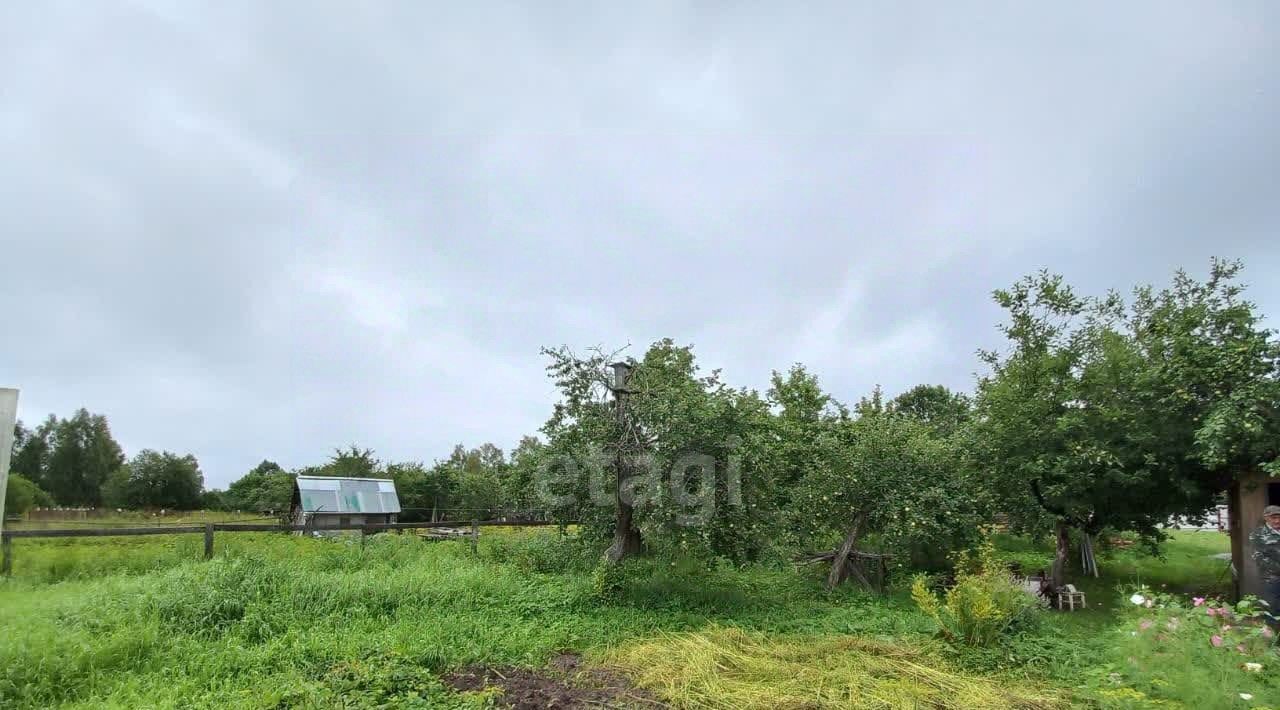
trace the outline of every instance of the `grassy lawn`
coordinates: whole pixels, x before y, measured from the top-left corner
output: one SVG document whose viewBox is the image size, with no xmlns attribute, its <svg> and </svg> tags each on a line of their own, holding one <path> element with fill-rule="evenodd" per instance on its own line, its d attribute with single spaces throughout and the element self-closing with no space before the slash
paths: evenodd
<svg viewBox="0 0 1280 710">
<path fill-rule="evenodd" d="M 1230 540 L 1225 532 L 1179 530 L 1170 532 L 1170 538 L 1157 555 L 1151 554 L 1137 544 L 1098 552 L 1100 578 L 1083 576 L 1076 560 L 1068 570 L 1069 580 L 1086 594 L 1090 608 L 1074 617 L 1092 623 L 1106 621 L 1116 609 L 1122 589 L 1145 586 L 1188 595 L 1209 596 L 1227 596 L 1231 589 L 1230 561 L 1213 558 L 1218 554 L 1230 552 Z M 1018 562 L 1027 570 L 1049 569 L 1054 554 L 1050 540 L 1035 541 L 1013 536 L 997 536 L 997 543 L 1005 559 Z"/>
<path fill-rule="evenodd" d="M 1241 707 L 1217 689 L 1185 700 L 1160 696 L 1191 691 L 1144 686 L 1109 688 L 1104 681 L 1137 652 L 1124 646 L 1131 610 L 1116 609 L 1117 588 L 1135 579 L 1181 587 L 1215 583 L 1219 564 L 1207 557 L 1226 543 L 1217 533 L 1176 533 L 1164 561 L 1128 549 L 1102 559 L 1104 579 L 1086 583 L 1092 608 L 1075 614 L 1049 613 L 996 648 L 954 649 L 935 639 L 935 625 L 901 591 L 882 598 L 847 589 L 826 593 L 816 570 L 798 572 L 789 566 L 707 567 L 650 559 L 607 574 L 595 565 L 596 551 L 545 529 L 520 533 L 485 530 L 477 555 L 462 541 L 426 543 L 410 535 L 378 535 L 366 540 L 319 540 L 273 534 L 220 535 L 215 561 L 202 562 L 199 536 L 15 542 L 15 575 L 0 586 L 0 707 L 485 707 L 494 704 L 492 692 L 456 692 L 440 680 L 452 670 L 475 665 L 540 669 L 565 652 L 581 654 L 585 668 L 616 671 L 660 700 L 681 707 L 932 707 L 937 708 L 1170 707 Z M 1025 541 L 1000 540 L 1006 556 L 1030 559 L 1048 551 Z M 1263 680 L 1248 679 L 1259 704 L 1280 704 Z"/>
</svg>

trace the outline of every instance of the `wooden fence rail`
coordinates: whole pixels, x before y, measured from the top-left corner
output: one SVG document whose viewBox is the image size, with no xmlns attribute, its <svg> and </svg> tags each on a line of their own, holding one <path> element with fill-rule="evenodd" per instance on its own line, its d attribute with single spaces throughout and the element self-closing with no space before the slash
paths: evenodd
<svg viewBox="0 0 1280 710">
<path fill-rule="evenodd" d="M 548 521 L 530 521 L 474 520 L 470 521 L 441 521 L 433 522 L 344 524 L 320 526 L 311 525 L 208 523 L 200 525 L 188 525 L 78 529 L 52 529 L 0 530 L 0 574 L 9 575 L 12 568 L 12 540 L 20 538 L 55 538 L 159 535 L 204 533 L 204 558 L 213 557 L 214 532 L 306 532 L 359 531 L 363 535 L 375 532 L 439 528 L 470 528 L 470 546 L 475 552 L 480 526 L 507 527 L 543 527 L 560 525 L 560 523 Z"/>
</svg>

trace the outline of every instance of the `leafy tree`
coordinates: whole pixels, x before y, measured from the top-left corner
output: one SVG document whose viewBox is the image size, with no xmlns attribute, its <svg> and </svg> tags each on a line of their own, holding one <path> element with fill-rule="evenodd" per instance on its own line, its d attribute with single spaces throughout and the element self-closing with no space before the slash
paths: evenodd
<svg viewBox="0 0 1280 710">
<path fill-rule="evenodd" d="M 492 444 L 487 443 L 475 449 L 468 449 L 460 444 L 456 446 L 448 459 L 437 463 L 404 483 L 408 494 L 418 507 L 430 509 L 433 519 L 444 513 L 453 518 L 488 517 L 495 516 L 511 505 L 506 497 L 505 477 L 509 466 L 501 449 Z M 402 491 L 402 485 L 397 478 L 397 490 Z M 402 506 L 406 494 L 401 492 Z"/>
<path fill-rule="evenodd" d="M 929 385 L 921 384 L 902 393 L 889 402 L 887 409 L 917 419 L 942 434 L 951 434 L 968 421 L 971 413 L 971 403 L 969 397 L 962 393 L 954 392 L 941 385 Z"/>
<path fill-rule="evenodd" d="M 502 507 L 503 499 L 502 473 L 507 468 L 503 452 L 495 446 L 488 443 L 477 449 L 467 451 L 460 445 L 456 447 L 449 463 L 456 475 L 455 501 L 458 506 L 466 510 L 471 517 L 489 517 Z"/>
<path fill-rule="evenodd" d="M 59 504 L 95 506 L 101 502 L 101 487 L 109 475 L 124 463 L 124 454 L 112 435 L 105 416 L 91 414 L 82 407 L 70 419 L 48 421 L 49 429 L 43 436 L 39 429 L 22 453 L 22 473 L 28 473 L 33 461 L 42 461 L 41 473 L 32 479 L 50 493 Z M 37 449 L 28 456 L 27 451 L 34 441 L 48 442 L 47 454 L 38 450 L 43 444 L 37 444 Z"/>
<path fill-rule="evenodd" d="M 52 446 L 51 441 L 59 420 L 53 415 L 49 415 L 47 419 L 33 430 L 28 430 L 19 421 L 15 427 L 15 437 L 11 460 L 11 471 L 21 475 L 39 486 L 43 484 L 49 456 Z"/>
<path fill-rule="evenodd" d="M 877 395 L 860 406 L 861 415 L 843 423 L 816 443 L 821 461 L 797 484 L 796 510 L 808 524 L 811 539 L 822 540 L 835 533 L 842 538 L 827 581 L 831 587 L 841 583 L 850 568 L 846 563 L 861 541 L 873 537 L 881 548 L 904 557 L 922 543 L 938 549 L 952 549 L 971 541 L 986 504 L 971 468 L 965 464 L 964 442 L 957 437 L 943 437 L 915 418 L 885 410 Z"/>
<path fill-rule="evenodd" d="M 402 511 L 399 518 L 403 521 L 410 522 L 432 519 L 432 511 L 439 501 L 440 491 L 434 473 L 420 462 L 388 463 L 383 474 L 394 481 Z"/>
<path fill-rule="evenodd" d="M 288 508 L 293 494 L 295 474 L 286 472 L 275 462 L 264 460 L 239 479 L 230 484 L 224 495 L 224 502 L 227 510 L 258 511 L 280 511 Z"/>
<path fill-rule="evenodd" d="M 978 457 L 989 464 L 993 487 L 1008 494 L 1002 505 L 1016 527 L 1039 532 L 1052 524 L 1058 542 L 1054 570 L 1055 583 L 1063 584 L 1071 529 L 1093 534 L 1106 527 L 1134 531 L 1155 542 L 1162 538 L 1159 526 L 1174 515 L 1198 515 L 1212 505 L 1216 496 L 1241 472 L 1276 468 L 1279 344 L 1260 324 L 1252 304 L 1240 299 L 1239 263 L 1213 261 L 1208 281 L 1202 283 L 1179 271 L 1167 289 L 1139 288 L 1128 306 L 1115 292 L 1100 298 L 1078 297 L 1059 277 L 1042 272 L 995 294 L 1010 316 L 1002 329 L 1013 345 L 1009 354 L 983 353 L 992 373 L 979 382 Z"/>
<path fill-rule="evenodd" d="M 822 390 L 819 381 L 800 364 L 796 364 L 784 375 L 776 371 L 772 373 L 771 386 L 767 393 L 769 403 L 776 413 L 772 421 L 773 438 L 771 466 L 775 472 L 776 488 L 776 503 L 779 509 L 789 509 L 795 485 L 807 474 L 820 464 L 821 453 L 816 445 L 818 441 L 834 432 L 837 427 L 849 417 L 848 409 Z"/>
<path fill-rule="evenodd" d="M 547 447 L 537 437 L 524 436 L 512 452 L 506 474 L 502 481 L 504 501 L 507 507 L 520 511 L 526 511 L 534 508 L 538 505 L 537 494 L 535 487 L 539 470 L 546 462 Z"/>
<path fill-rule="evenodd" d="M 599 350 L 582 359 L 565 349 L 543 351 L 552 358 L 549 370 L 562 395 L 543 431 L 549 439 L 549 463 L 539 487 L 560 514 L 577 514 L 587 531 L 615 538 L 606 558 L 616 562 L 645 548 L 706 556 L 718 555 L 741 560 L 757 557 L 770 545 L 775 529 L 771 472 L 764 464 L 775 433 L 770 429 L 768 405 L 754 392 L 730 389 L 720 381 L 718 372 L 700 375 L 691 349 L 663 339 L 650 347 L 641 361 L 633 363 L 625 388 L 626 405 L 620 414 L 610 394 L 612 356 Z"/>
<path fill-rule="evenodd" d="M 130 461 L 113 473 L 103 485 L 103 498 L 111 506 L 133 509 L 155 509 L 194 510 L 200 507 L 203 488 L 203 477 L 196 459 L 192 455 L 179 456 L 173 453 L 143 450 Z"/>
<path fill-rule="evenodd" d="M 35 507 L 45 507 L 53 505 L 53 500 L 48 494 L 22 475 L 15 473 L 10 473 L 7 483 L 4 515 L 20 515 Z"/>
<path fill-rule="evenodd" d="M 383 476 L 382 469 L 382 464 L 371 449 L 362 449 L 352 443 L 347 449 L 336 449 L 328 462 L 320 466 L 308 467 L 298 473 L 305 475 L 362 478 L 379 478 Z"/>
<path fill-rule="evenodd" d="M 227 509 L 224 491 L 217 489 L 207 489 L 201 494 L 199 506 L 201 510 L 216 511 L 223 511 Z"/>
</svg>

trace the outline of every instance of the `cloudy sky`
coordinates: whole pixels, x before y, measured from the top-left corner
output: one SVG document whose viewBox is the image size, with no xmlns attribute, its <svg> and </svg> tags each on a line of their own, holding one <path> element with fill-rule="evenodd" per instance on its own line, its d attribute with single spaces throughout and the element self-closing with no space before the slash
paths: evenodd
<svg viewBox="0 0 1280 710">
<path fill-rule="evenodd" d="M 222 486 L 265 457 L 290 467 L 322 461 L 334 446 L 355 441 L 390 459 L 435 460 L 457 442 L 511 444 L 543 423 L 554 400 L 539 346 L 644 345 L 665 335 L 690 345 L 733 384 L 763 387 L 770 371 L 804 361 L 840 399 L 854 400 L 879 382 L 890 394 L 922 381 L 971 388 L 978 349 L 1000 344 L 990 291 L 1042 266 L 1060 272 L 1085 292 L 1166 280 L 1179 265 L 1203 274 L 1211 254 L 1245 259 L 1252 298 L 1280 321 L 1280 2 L 1043 3 L 793 3 L 123 2 L 6 2 L 0 12 L 0 287 L 7 315 L 0 384 L 21 388 L 20 415 L 29 422 L 84 406 L 107 415 L 129 455 L 146 446 L 196 454 L 210 484 Z"/>
</svg>

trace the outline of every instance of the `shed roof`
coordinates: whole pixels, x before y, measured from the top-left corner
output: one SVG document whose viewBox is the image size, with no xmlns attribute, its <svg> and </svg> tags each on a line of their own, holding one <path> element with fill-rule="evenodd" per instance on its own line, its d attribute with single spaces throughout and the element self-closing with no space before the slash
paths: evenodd
<svg viewBox="0 0 1280 710">
<path fill-rule="evenodd" d="M 310 513 L 333 513 L 337 514 L 360 513 L 385 514 L 402 512 L 393 480 L 387 479 L 346 478 L 311 476 L 298 476 L 296 480 L 302 511 Z"/>
</svg>

